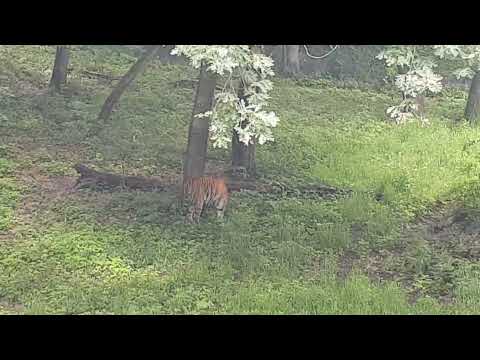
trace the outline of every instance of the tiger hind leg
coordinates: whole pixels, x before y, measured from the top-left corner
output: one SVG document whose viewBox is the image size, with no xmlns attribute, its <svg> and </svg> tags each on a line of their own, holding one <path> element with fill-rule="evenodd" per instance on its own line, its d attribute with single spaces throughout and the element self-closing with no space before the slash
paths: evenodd
<svg viewBox="0 0 480 360">
<path fill-rule="evenodd" d="M 191 206 L 189 209 L 185 221 L 186 219 L 186 223 L 190 223 L 190 224 L 194 223 L 194 220 L 195 210 L 194 206 Z"/>
<path fill-rule="evenodd" d="M 204 207 L 204 203 L 196 202 L 190 207 L 189 214 L 189 219 L 190 223 L 197 223 L 197 225 L 200 221 L 200 218 L 202 214 Z"/>
<path fill-rule="evenodd" d="M 217 218 L 222 219 L 223 219 L 228 201 L 227 199 L 222 199 L 217 203 L 216 207 L 217 211 Z"/>
</svg>

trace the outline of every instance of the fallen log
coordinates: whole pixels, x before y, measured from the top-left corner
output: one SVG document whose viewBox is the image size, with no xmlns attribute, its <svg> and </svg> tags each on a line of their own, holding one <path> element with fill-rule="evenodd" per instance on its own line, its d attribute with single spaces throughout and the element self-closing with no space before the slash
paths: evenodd
<svg viewBox="0 0 480 360">
<path fill-rule="evenodd" d="M 121 79 L 121 77 L 104 74 L 86 70 L 80 72 L 90 78 L 97 78 L 101 79 L 110 83 L 114 81 L 117 81 Z"/>
<path fill-rule="evenodd" d="M 78 189 L 87 187 L 99 190 L 104 189 L 113 189 L 117 187 L 126 188 L 135 190 L 152 191 L 166 191 L 170 190 L 175 191 L 178 189 L 179 184 L 173 185 L 166 185 L 161 183 L 160 180 L 151 177 L 131 176 L 124 176 L 116 174 L 98 171 L 91 168 L 83 164 L 77 164 L 72 167 L 81 175 L 72 189 Z M 249 181 L 237 181 L 226 177 L 227 188 L 228 187 L 230 191 L 240 191 L 243 189 L 258 191 L 264 190 L 263 189 L 262 185 Z"/>
<path fill-rule="evenodd" d="M 125 176 L 109 173 L 97 171 L 82 164 L 76 164 L 74 168 L 80 175 L 80 176 L 72 189 L 78 189 L 87 187 L 101 190 L 118 188 L 126 188 L 134 190 L 151 191 L 165 191 L 165 186 L 157 179 L 138 176 Z"/>
<path fill-rule="evenodd" d="M 230 192 L 245 190 L 249 190 L 261 192 L 265 189 L 263 189 L 262 184 L 259 184 L 252 181 L 243 181 L 231 178 L 227 176 L 225 178 L 226 185 Z"/>
<path fill-rule="evenodd" d="M 164 184 L 160 180 L 153 177 L 127 176 L 98 171 L 88 167 L 83 164 L 75 164 L 74 169 L 81 175 L 72 189 L 89 188 L 96 190 L 111 190 L 117 188 L 146 191 L 165 191 L 178 192 L 180 183 L 176 184 Z M 229 176 L 225 175 L 226 184 L 230 192 L 240 192 L 246 190 L 261 194 L 270 194 L 290 197 L 317 198 L 332 199 L 350 194 L 351 190 L 339 189 L 323 184 L 317 184 L 302 186 L 295 188 L 291 188 L 284 184 L 278 182 L 262 183 L 251 180 L 246 180 L 236 179 Z"/>
</svg>

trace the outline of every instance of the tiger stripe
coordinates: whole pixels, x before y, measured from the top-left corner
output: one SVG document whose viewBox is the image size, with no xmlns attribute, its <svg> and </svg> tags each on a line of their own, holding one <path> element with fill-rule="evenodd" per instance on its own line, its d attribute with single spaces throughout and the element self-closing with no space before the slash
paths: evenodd
<svg viewBox="0 0 480 360">
<path fill-rule="evenodd" d="M 198 223 L 201 216 L 206 207 L 213 206 L 217 209 L 217 218 L 223 218 L 229 199 L 229 193 L 224 177 L 202 176 L 204 177 L 196 177 L 187 179 L 184 183 L 183 188 L 183 193 L 188 196 L 192 203 L 189 209 L 186 220 L 191 223 L 195 222 Z"/>
</svg>

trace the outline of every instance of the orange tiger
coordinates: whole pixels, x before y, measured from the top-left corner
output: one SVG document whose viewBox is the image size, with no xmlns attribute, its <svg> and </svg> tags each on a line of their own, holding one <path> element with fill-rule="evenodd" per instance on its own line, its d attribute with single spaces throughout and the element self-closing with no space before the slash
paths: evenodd
<svg viewBox="0 0 480 360">
<path fill-rule="evenodd" d="M 229 198 L 229 193 L 224 177 L 205 176 L 201 177 L 190 178 L 183 182 L 183 194 L 188 196 L 192 203 L 187 214 L 187 221 L 191 223 L 196 222 L 198 223 L 201 216 L 206 207 L 213 205 L 217 208 L 217 218 L 223 218 Z"/>
</svg>

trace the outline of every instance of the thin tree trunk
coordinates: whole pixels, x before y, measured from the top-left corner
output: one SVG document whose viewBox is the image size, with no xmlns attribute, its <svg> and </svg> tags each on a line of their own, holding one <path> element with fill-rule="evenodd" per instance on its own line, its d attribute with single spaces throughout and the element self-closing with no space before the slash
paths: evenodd
<svg viewBox="0 0 480 360">
<path fill-rule="evenodd" d="M 256 138 L 253 138 L 248 146 L 248 161 L 247 172 L 248 176 L 252 178 L 256 177 L 257 173 L 256 172 Z"/>
<path fill-rule="evenodd" d="M 472 125 L 477 123 L 480 117 L 480 72 L 477 72 L 473 78 L 469 93 L 468 99 L 465 111 L 465 117 Z"/>
<path fill-rule="evenodd" d="M 68 47 L 64 45 L 60 46 L 57 46 L 55 60 L 49 87 L 54 89 L 59 92 L 61 91 L 63 87 L 66 83 L 67 77 L 67 70 L 69 62 L 69 56 Z"/>
<path fill-rule="evenodd" d="M 159 49 L 160 49 L 161 45 L 156 45 L 150 47 L 137 61 L 122 78 L 119 82 L 115 87 L 112 92 L 106 100 L 104 104 L 98 117 L 99 124 L 104 123 L 108 120 L 115 105 L 119 100 L 122 95 L 129 86 L 135 79 L 145 68 L 146 66 L 155 55 Z"/>
<path fill-rule="evenodd" d="M 417 107 L 417 113 L 422 119 L 425 115 L 425 95 L 423 94 L 419 94 L 415 99 L 415 100 Z"/>
<path fill-rule="evenodd" d="M 250 143 L 247 145 L 240 141 L 238 134 L 234 129 L 232 139 L 232 174 L 237 177 L 240 170 L 243 172 L 242 177 L 255 177 L 256 173 L 255 152 L 255 143 L 252 138 Z"/>
<path fill-rule="evenodd" d="M 300 71 L 300 45 L 283 45 L 284 53 L 283 73 L 288 76 L 296 76 Z"/>
<path fill-rule="evenodd" d="M 197 118 L 195 115 L 211 110 L 213 105 L 214 95 L 217 79 L 215 75 L 208 72 L 204 64 L 201 68 L 196 93 L 191 122 L 189 129 L 187 149 L 185 156 L 183 173 L 185 179 L 192 177 L 198 177 L 203 175 L 205 168 L 208 145 L 210 118 Z"/>
<path fill-rule="evenodd" d="M 240 175 L 237 173 L 240 169 L 243 173 L 243 177 L 247 177 L 254 178 L 256 175 L 256 158 L 255 154 L 256 148 L 255 143 L 256 139 L 252 138 L 249 144 L 245 144 L 239 140 L 239 136 L 236 130 L 233 130 L 232 135 L 232 175 L 235 176 Z M 249 105 L 244 93 L 245 91 L 243 83 L 242 82 L 238 91 L 239 98 L 244 100 L 245 104 Z M 251 50 L 258 53 L 263 53 L 265 49 L 260 45 L 251 45 Z M 249 124 L 246 121 L 240 125 L 243 129 Z"/>
<path fill-rule="evenodd" d="M 238 171 L 241 170 L 243 171 L 243 177 L 255 177 L 256 173 L 255 154 L 255 142 L 251 141 L 248 145 L 244 143 L 239 140 L 239 136 L 236 130 L 234 128 L 232 136 L 232 176 L 239 176 Z M 243 96 L 244 90 L 242 86 L 239 91 L 239 97 L 246 102 L 244 95 Z M 249 124 L 245 121 L 240 127 L 244 128 Z"/>
</svg>

